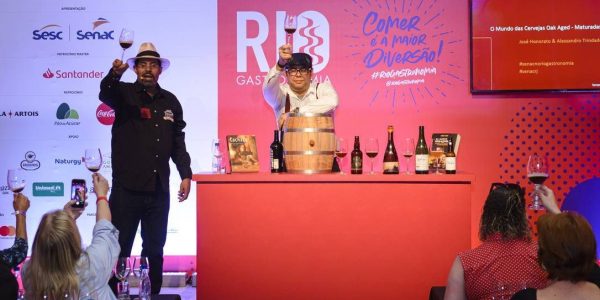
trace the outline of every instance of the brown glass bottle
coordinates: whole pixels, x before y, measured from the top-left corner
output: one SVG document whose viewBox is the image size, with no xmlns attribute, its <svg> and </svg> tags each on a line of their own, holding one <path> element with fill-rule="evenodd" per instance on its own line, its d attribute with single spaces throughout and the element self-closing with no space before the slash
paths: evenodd
<svg viewBox="0 0 600 300">
<path fill-rule="evenodd" d="M 360 149 L 360 145 L 359 136 L 355 136 L 354 141 L 354 148 L 352 152 L 351 153 L 351 174 L 362 174 L 363 157 L 363 153 Z"/>
<path fill-rule="evenodd" d="M 383 164 L 383 174 L 399 174 L 399 167 L 398 158 L 394 143 L 393 136 L 393 126 L 389 124 L 388 129 L 388 142 L 384 153 Z"/>
<path fill-rule="evenodd" d="M 416 147 L 415 152 L 416 161 L 415 174 L 429 174 L 429 152 L 425 138 L 424 130 L 424 126 L 419 126 L 419 136 Z"/>
</svg>

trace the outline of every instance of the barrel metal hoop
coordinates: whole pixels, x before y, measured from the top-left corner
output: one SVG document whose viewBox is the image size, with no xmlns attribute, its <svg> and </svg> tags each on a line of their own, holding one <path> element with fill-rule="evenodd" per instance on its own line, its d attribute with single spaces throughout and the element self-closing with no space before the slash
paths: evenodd
<svg viewBox="0 0 600 300">
<path fill-rule="evenodd" d="M 284 129 L 284 132 L 318 132 L 331 133 L 335 133 L 335 130 L 330 128 L 288 128 Z"/>
<path fill-rule="evenodd" d="M 305 151 L 284 151 L 284 155 L 330 155 L 332 156 L 336 153 L 333 151 L 316 151 L 309 150 Z"/>
<path fill-rule="evenodd" d="M 300 174 L 320 174 L 331 173 L 331 170 L 289 170 L 288 168 L 287 172 L 289 173 Z"/>
<path fill-rule="evenodd" d="M 332 115 L 331 114 L 323 113 L 288 113 L 288 116 L 291 117 L 332 117 Z"/>
</svg>

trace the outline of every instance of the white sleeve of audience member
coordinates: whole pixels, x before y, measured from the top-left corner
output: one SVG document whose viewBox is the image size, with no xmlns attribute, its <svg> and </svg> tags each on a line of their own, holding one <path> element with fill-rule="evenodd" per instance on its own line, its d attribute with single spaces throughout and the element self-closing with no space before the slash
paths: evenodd
<svg viewBox="0 0 600 300">
<path fill-rule="evenodd" d="M 338 94 L 333 87 L 330 82 L 323 82 L 325 83 L 320 83 L 317 89 L 317 93 L 318 99 L 311 101 L 299 109 L 299 113 L 327 113 L 333 111 L 337 106 L 339 102 Z"/>
<path fill-rule="evenodd" d="M 93 231 L 93 237 L 91 243 L 86 250 L 90 260 L 90 266 L 95 273 L 96 277 L 95 280 L 98 285 L 106 284 L 111 276 L 113 267 L 114 267 L 118 258 L 120 251 L 118 240 L 119 231 L 115 228 L 113 224 L 107 220 L 101 218 L 95 225 Z"/>
</svg>

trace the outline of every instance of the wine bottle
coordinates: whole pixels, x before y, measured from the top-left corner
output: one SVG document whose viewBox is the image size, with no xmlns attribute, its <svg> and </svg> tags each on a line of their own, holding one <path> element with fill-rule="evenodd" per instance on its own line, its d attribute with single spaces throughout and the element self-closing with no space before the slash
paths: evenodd
<svg viewBox="0 0 600 300">
<path fill-rule="evenodd" d="M 445 173 L 448 174 L 456 174 L 456 155 L 454 151 L 454 145 L 453 145 L 451 137 L 449 137 L 448 140 L 448 150 L 446 154 L 445 155 Z"/>
<path fill-rule="evenodd" d="M 399 174 L 399 165 L 398 158 L 394 143 L 393 136 L 393 126 L 389 125 L 387 130 L 388 132 L 388 141 L 384 155 L 383 164 L 383 174 Z"/>
<path fill-rule="evenodd" d="M 359 136 L 355 136 L 354 143 L 354 148 L 352 152 L 351 153 L 351 174 L 362 174 L 363 157 L 363 153 L 360 149 L 360 145 Z"/>
<path fill-rule="evenodd" d="M 424 131 L 424 126 L 419 126 L 419 136 L 416 147 L 415 154 L 416 159 L 416 163 L 415 174 L 429 174 L 429 151 L 426 143 Z"/>
<path fill-rule="evenodd" d="M 281 168 L 283 157 L 283 145 L 280 143 L 279 138 L 279 131 L 275 129 L 274 134 L 274 139 L 270 146 L 270 155 L 271 169 L 271 173 L 277 173 L 281 172 Z"/>
</svg>

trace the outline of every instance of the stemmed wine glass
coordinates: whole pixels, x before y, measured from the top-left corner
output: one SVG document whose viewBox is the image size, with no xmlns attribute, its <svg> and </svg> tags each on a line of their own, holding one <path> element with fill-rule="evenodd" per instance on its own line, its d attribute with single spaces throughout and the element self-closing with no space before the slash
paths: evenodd
<svg viewBox="0 0 600 300">
<path fill-rule="evenodd" d="M 374 166 L 374 159 L 378 154 L 379 147 L 378 144 L 378 139 L 376 138 L 369 138 L 366 143 L 365 150 L 366 155 L 370 158 L 371 165 L 371 169 L 370 174 L 375 174 L 373 164 Z"/>
<path fill-rule="evenodd" d="M 292 37 L 295 32 L 297 28 L 297 16 L 288 14 L 286 14 L 284 22 L 284 29 L 286 33 L 286 44 L 291 44 L 292 40 Z"/>
<path fill-rule="evenodd" d="M 85 155 L 82 159 L 85 165 L 88 170 L 94 173 L 98 172 L 102 165 L 102 156 L 101 152 L 99 148 L 93 148 L 89 149 L 85 149 Z"/>
<path fill-rule="evenodd" d="M 338 160 L 338 162 L 340 169 L 340 173 L 341 175 L 345 175 L 344 171 L 343 170 L 343 160 L 346 155 L 347 155 L 348 149 L 347 141 L 343 138 L 341 137 L 336 137 L 336 145 L 335 154 Z"/>
<path fill-rule="evenodd" d="M 141 275 L 141 270 L 145 268 L 146 270 L 148 267 L 148 262 L 147 257 L 143 256 L 141 256 L 138 261 L 135 257 L 134 257 L 132 265 L 132 271 L 134 275 L 134 276 L 139 278 Z"/>
<path fill-rule="evenodd" d="M 430 152 L 430 160 L 432 163 L 435 170 L 434 174 L 438 175 L 442 174 L 439 169 L 442 167 L 442 157 L 444 153 L 443 150 L 437 147 L 432 146 Z"/>
<path fill-rule="evenodd" d="M 114 271 L 115 276 L 119 281 L 117 286 L 118 294 L 118 299 L 129 299 L 129 286 L 127 281 L 127 277 L 129 276 L 131 270 L 130 257 L 119 257 L 116 265 Z"/>
<path fill-rule="evenodd" d="M 529 156 L 527 168 L 527 172 L 529 181 L 533 183 L 535 187 L 535 193 L 534 191 L 533 202 L 529 206 L 530 209 L 537 210 L 541 210 L 545 209 L 537 193 L 540 187 L 548 177 L 548 164 L 546 158 L 543 156 L 535 154 Z"/>
<path fill-rule="evenodd" d="M 124 58 L 124 54 L 125 50 L 131 47 L 133 43 L 134 39 L 134 31 L 126 28 L 123 28 L 120 35 L 119 39 L 119 43 L 122 49 L 123 48 L 121 62 Z"/>
<path fill-rule="evenodd" d="M 412 138 L 406 138 L 405 137 L 403 150 L 402 154 L 406 161 L 406 174 L 410 174 L 410 167 L 409 169 L 410 161 L 411 158 L 414 154 L 415 148 L 414 139 Z"/>
<path fill-rule="evenodd" d="M 22 192 L 26 184 L 26 183 L 22 169 L 9 169 L 7 175 L 7 183 L 9 187 L 13 193 L 18 193 Z"/>
</svg>

